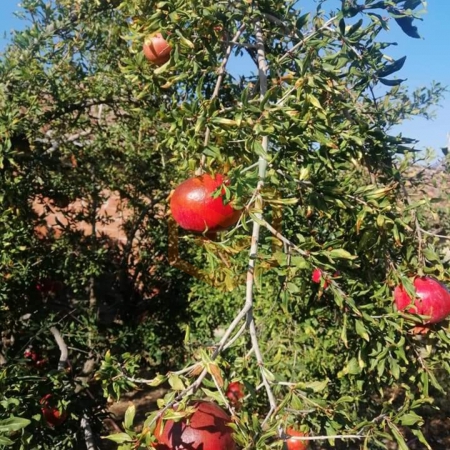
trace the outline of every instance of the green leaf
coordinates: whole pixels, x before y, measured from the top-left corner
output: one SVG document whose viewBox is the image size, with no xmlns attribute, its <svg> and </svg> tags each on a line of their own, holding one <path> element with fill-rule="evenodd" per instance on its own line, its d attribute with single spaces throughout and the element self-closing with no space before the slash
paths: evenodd
<svg viewBox="0 0 450 450">
<path fill-rule="evenodd" d="M 185 389 L 184 383 L 183 382 L 178 375 L 172 374 L 169 375 L 168 381 L 170 385 L 172 388 L 173 389 L 177 391 L 181 391 Z"/>
<path fill-rule="evenodd" d="M 357 256 L 353 255 L 346 250 L 341 248 L 342 249 L 334 249 L 329 252 L 328 253 L 331 258 L 353 260 L 357 258 Z"/>
<path fill-rule="evenodd" d="M 5 446 L 9 446 L 14 444 L 14 442 L 8 438 L 4 436 L 0 436 L 0 445 Z"/>
<path fill-rule="evenodd" d="M 263 366 L 259 368 L 261 369 L 261 371 L 269 382 L 271 382 L 275 381 L 275 377 L 273 373 Z"/>
<path fill-rule="evenodd" d="M 321 105 L 319 100 L 314 96 L 312 94 L 308 94 L 307 96 L 307 100 L 315 107 L 319 109 L 322 109 L 322 105 Z"/>
<path fill-rule="evenodd" d="M 367 331 L 362 321 L 358 320 L 356 320 L 355 323 L 355 329 L 358 335 L 368 342 L 370 341 L 369 333 Z"/>
<path fill-rule="evenodd" d="M 103 437 L 101 438 L 103 439 L 107 439 L 120 444 L 128 442 L 133 442 L 133 440 L 128 434 L 124 433 L 118 433 Z"/>
<path fill-rule="evenodd" d="M 410 413 L 405 414 L 400 417 L 400 423 L 405 426 L 411 426 L 423 421 L 422 417 L 421 417 L 414 412 L 410 412 Z"/>
<path fill-rule="evenodd" d="M 124 421 L 124 425 L 125 429 L 131 429 L 131 428 L 133 425 L 134 418 L 136 413 L 136 408 L 134 404 L 131 404 L 127 409 L 125 413 Z"/>
<path fill-rule="evenodd" d="M 328 386 L 330 379 L 326 379 L 322 381 L 317 381 L 306 383 L 304 383 L 304 389 L 307 390 L 311 390 L 316 393 L 321 392 Z"/>
<path fill-rule="evenodd" d="M 0 433 L 7 433 L 20 430 L 24 428 L 30 424 L 31 422 L 30 420 L 18 417 L 12 416 L 7 419 L 1 420 L 0 421 Z"/>
<path fill-rule="evenodd" d="M 256 154 L 266 159 L 269 159 L 269 155 L 262 145 L 260 141 L 256 140 L 253 143 L 253 149 Z"/>
<path fill-rule="evenodd" d="M 429 443 L 427 441 L 425 437 L 420 429 L 414 429 L 410 431 L 418 438 L 421 443 L 425 445 L 425 447 L 429 450 L 433 450 Z"/>
<path fill-rule="evenodd" d="M 390 428 L 395 439 L 398 445 L 400 450 L 409 450 L 403 437 L 398 429 L 392 422 L 388 421 L 389 428 Z"/>
<path fill-rule="evenodd" d="M 220 117 L 213 117 L 211 120 L 212 123 L 221 125 L 230 126 L 236 126 L 237 124 L 236 120 Z"/>
</svg>

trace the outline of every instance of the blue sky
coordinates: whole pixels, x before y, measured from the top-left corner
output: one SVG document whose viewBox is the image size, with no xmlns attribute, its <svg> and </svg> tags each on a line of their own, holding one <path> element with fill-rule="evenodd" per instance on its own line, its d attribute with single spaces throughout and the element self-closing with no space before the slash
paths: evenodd
<svg viewBox="0 0 450 450">
<path fill-rule="evenodd" d="M 433 80 L 439 82 L 450 88 L 450 46 L 448 42 L 448 21 L 450 17 L 450 0 L 436 0 L 428 2 L 428 7 L 423 21 L 417 23 L 422 39 L 412 39 L 404 34 L 393 21 L 391 30 L 386 36 L 386 41 L 397 42 L 398 46 L 389 48 L 388 54 L 396 59 L 406 55 L 407 59 L 402 71 L 396 75 L 407 80 L 406 84 L 412 88 L 423 86 L 429 86 Z M 418 118 L 407 122 L 396 128 L 395 132 L 401 132 L 406 136 L 419 139 L 418 148 L 434 147 L 438 152 L 438 157 L 442 155 L 439 149 L 446 146 L 447 140 L 446 136 L 450 131 L 450 91 L 439 108 L 435 109 L 437 119 L 430 121 Z M 0 0 L 0 51 L 8 41 L 8 35 L 11 30 L 22 27 L 22 22 L 13 16 L 13 12 L 19 9 L 16 0 Z M 241 61 L 232 61 L 230 67 L 233 72 L 241 70 L 248 70 L 248 66 Z M 299 6 L 306 11 L 311 10 L 315 4 L 314 0 L 299 0 Z M 340 3 L 336 0 L 330 0 L 329 4 L 334 6 Z"/>
</svg>

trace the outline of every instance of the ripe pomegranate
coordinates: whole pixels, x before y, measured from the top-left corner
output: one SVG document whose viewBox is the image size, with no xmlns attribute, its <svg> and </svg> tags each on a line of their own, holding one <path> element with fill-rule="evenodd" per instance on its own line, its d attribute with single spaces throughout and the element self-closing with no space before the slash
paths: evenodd
<svg viewBox="0 0 450 450">
<path fill-rule="evenodd" d="M 284 444 L 284 450 L 307 450 L 309 447 L 309 441 L 295 440 L 287 438 Z M 289 428 L 285 431 L 287 435 L 293 437 L 302 437 L 307 436 L 307 434 L 303 432 L 292 429 L 294 428 Z"/>
<path fill-rule="evenodd" d="M 228 425 L 232 420 L 224 410 L 214 403 L 207 401 L 197 401 L 191 404 L 197 409 L 192 415 L 177 422 L 170 420 L 164 422 L 163 430 L 161 431 L 162 426 L 161 420 L 157 423 L 155 431 L 155 436 L 158 442 L 155 446 L 156 450 L 236 450 L 236 445 L 232 437 L 232 430 Z"/>
<path fill-rule="evenodd" d="M 312 275 L 312 281 L 315 283 L 320 284 L 323 277 L 323 273 L 321 269 L 317 268 L 315 268 Z M 324 284 L 323 288 L 324 290 L 328 288 L 329 284 L 329 282 L 326 278 Z"/>
<path fill-rule="evenodd" d="M 230 402 L 231 405 L 235 407 L 240 407 L 241 402 L 245 395 L 244 392 L 244 387 L 242 383 L 238 382 L 231 382 L 228 386 L 227 390 L 226 391 L 226 396 Z"/>
<path fill-rule="evenodd" d="M 146 58 L 152 63 L 158 66 L 160 66 L 164 64 L 170 59 L 170 55 L 172 48 L 168 42 L 164 39 L 160 32 L 149 36 L 145 39 L 143 46 L 143 51 Z"/>
<path fill-rule="evenodd" d="M 222 231 L 235 224 L 239 218 L 241 212 L 236 210 L 229 203 L 224 205 L 223 198 L 223 194 L 213 199 L 212 195 L 224 182 L 224 178 L 222 174 L 217 174 L 213 177 L 207 174 L 203 174 L 186 180 L 176 187 L 170 201 L 170 206 L 173 217 L 178 224 L 183 228 L 189 231 L 204 233 L 205 231 L 212 232 Z"/>
<path fill-rule="evenodd" d="M 396 306 L 399 311 L 405 311 L 409 313 L 417 314 L 430 317 L 425 323 L 428 324 L 437 323 L 445 319 L 450 313 L 450 292 L 445 286 L 433 278 L 427 277 L 416 277 L 413 282 L 418 299 L 412 300 L 402 285 L 396 287 L 394 291 L 394 298 Z"/>
<path fill-rule="evenodd" d="M 40 400 L 40 404 L 42 405 L 41 409 L 44 419 L 49 426 L 53 428 L 54 427 L 60 425 L 65 421 L 67 417 L 67 413 L 64 411 L 60 412 L 56 406 L 56 405 L 52 400 L 52 394 L 47 394 Z"/>
</svg>

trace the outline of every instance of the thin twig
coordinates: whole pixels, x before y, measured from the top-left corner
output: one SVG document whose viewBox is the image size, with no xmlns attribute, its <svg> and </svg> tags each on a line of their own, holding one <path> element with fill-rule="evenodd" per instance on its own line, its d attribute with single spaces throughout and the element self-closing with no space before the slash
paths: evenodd
<svg viewBox="0 0 450 450">
<path fill-rule="evenodd" d="M 354 435 L 335 435 L 307 436 L 292 436 L 286 435 L 284 439 L 282 440 L 297 441 L 309 441 L 318 440 L 341 439 L 362 439 L 366 437 L 367 436 L 356 434 Z"/>
<path fill-rule="evenodd" d="M 296 44 L 283 55 L 281 57 L 278 62 L 282 62 L 285 59 L 289 57 L 299 49 L 304 44 L 318 33 L 324 29 L 325 29 L 336 20 L 337 16 L 333 16 L 320 27 L 317 29 L 313 31 L 307 36 L 299 42 Z"/>
<path fill-rule="evenodd" d="M 443 239 L 450 240 L 450 236 L 442 235 L 431 232 L 426 230 L 421 227 L 419 227 L 421 232 L 427 235 L 438 238 Z"/>
<path fill-rule="evenodd" d="M 246 324 L 244 323 L 238 331 L 233 338 L 231 338 L 223 348 L 223 350 L 225 350 L 231 347 L 244 332 L 245 332 L 246 328 Z"/>
<path fill-rule="evenodd" d="M 414 220 L 416 234 L 418 242 L 418 259 L 421 264 L 424 265 L 423 248 L 423 242 L 422 229 L 418 219 L 416 210 L 413 210 L 412 212 Z M 409 195 L 404 183 L 402 181 L 400 184 L 405 200 L 406 199 L 407 205 L 412 206 L 412 202 Z"/>
<path fill-rule="evenodd" d="M 264 219 L 260 219 L 262 225 L 267 229 L 277 238 L 284 244 L 295 251 L 303 256 L 308 257 L 309 253 L 306 251 L 301 249 L 297 246 L 291 241 L 285 237 L 266 221 Z"/>
<path fill-rule="evenodd" d="M 246 24 L 242 24 L 228 45 L 223 59 L 221 64 L 218 70 L 217 69 L 218 76 L 215 87 L 213 93 L 210 98 L 211 101 L 216 98 L 219 94 L 220 90 L 226 71 L 226 67 L 234 45 L 236 44 L 246 27 Z M 206 155 L 203 154 L 200 162 L 200 166 L 197 172 L 197 175 L 201 175 L 203 172 L 203 168 L 206 161 Z M 211 131 L 209 127 L 206 127 L 204 142 L 204 148 L 209 144 L 210 136 Z"/>
</svg>

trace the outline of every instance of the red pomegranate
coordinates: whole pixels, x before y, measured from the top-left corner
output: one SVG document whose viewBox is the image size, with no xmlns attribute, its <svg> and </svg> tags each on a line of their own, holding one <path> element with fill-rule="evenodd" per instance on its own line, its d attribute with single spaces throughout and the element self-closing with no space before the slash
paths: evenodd
<svg viewBox="0 0 450 450">
<path fill-rule="evenodd" d="M 46 394 L 40 401 L 41 406 L 42 404 L 41 411 L 45 421 L 50 427 L 54 427 L 60 425 L 65 421 L 67 417 L 67 413 L 64 411 L 60 412 L 56 406 L 56 405 L 52 400 L 52 394 Z"/>
<path fill-rule="evenodd" d="M 235 407 L 239 407 L 245 395 L 244 392 L 244 387 L 242 383 L 238 382 L 231 382 L 228 386 L 228 387 L 226 391 L 226 396 L 228 399 L 231 405 Z"/>
<path fill-rule="evenodd" d="M 321 269 L 317 268 L 315 268 L 312 275 L 312 281 L 315 283 L 320 284 L 323 277 L 323 273 Z M 329 282 L 327 279 L 325 279 L 323 287 L 324 290 L 327 289 L 330 283 Z"/>
<path fill-rule="evenodd" d="M 296 440 L 287 438 L 284 444 L 284 450 L 307 450 L 309 447 L 309 443 L 308 441 Z M 303 437 L 307 436 L 307 434 L 303 432 L 292 429 L 294 428 L 289 428 L 286 430 L 286 434 L 291 437 Z"/>
<path fill-rule="evenodd" d="M 149 36 L 145 39 L 143 46 L 143 51 L 146 58 L 152 63 L 156 65 L 160 66 L 164 64 L 170 59 L 170 55 L 172 48 L 168 42 L 164 39 L 160 32 Z"/>
<path fill-rule="evenodd" d="M 402 285 L 396 287 L 394 291 L 394 298 L 396 306 L 399 311 L 405 311 L 409 313 L 427 316 L 430 318 L 424 323 L 428 324 L 437 323 L 445 319 L 450 313 L 450 292 L 445 286 L 433 278 L 427 277 L 416 277 L 413 283 L 416 290 L 417 299 L 412 300 Z"/>
<path fill-rule="evenodd" d="M 232 430 L 228 425 L 232 420 L 224 410 L 214 403 L 207 401 L 197 401 L 191 404 L 197 409 L 192 415 L 178 422 L 170 420 L 165 422 L 161 433 L 161 420 L 157 423 L 155 431 L 155 436 L 158 442 L 155 446 L 155 450 L 236 450 L 236 445 L 232 437 Z"/>
<path fill-rule="evenodd" d="M 213 198 L 212 194 L 223 184 L 225 179 L 222 174 L 217 174 L 213 177 L 207 174 L 203 174 L 186 180 L 176 187 L 170 201 L 170 206 L 173 217 L 178 224 L 183 228 L 189 231 L 198 232 L 202 233 L 207 231 L 212 232 L 223 231 L 236 223 L 240 215 L 240 211 L 235 210 L 230 204 L 224 204 L 223 195 Z"/>
<path fill-rule="evenodd" d="M 24 351 L 24 357 L 27 361 L 28 364 L 33 367 L 40 368 L 41 368 L 46 365 L 47 361 L 47 359 L 46 358 L 42 358 L 42 356 L 35 351 L 31 349 L 28 349 Z"/>
<path fill-rule="evenodd" d="M 312 275 L 312 280 L 313 282 L 318 284 L 321 283 L 322 277 L 323 275 L 321 269 L 317 268 L 315 268 Z M 328 285 L 328 282 L 326 281 L 325 280 L 324 287 L 325 289 Z"/>
</svg>

